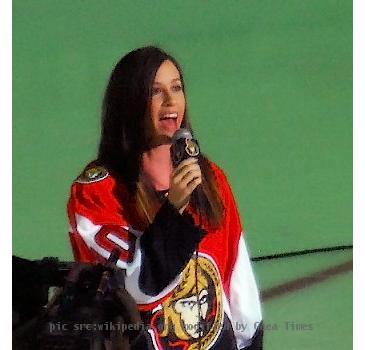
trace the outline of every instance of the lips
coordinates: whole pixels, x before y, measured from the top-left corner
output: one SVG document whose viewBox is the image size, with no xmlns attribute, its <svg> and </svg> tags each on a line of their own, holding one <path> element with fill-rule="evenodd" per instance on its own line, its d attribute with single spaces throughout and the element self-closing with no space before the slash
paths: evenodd
<svg viewBox="0 0 365 350">
<path fill-rule="evenodd" d="M 165 113 L 161 115 L 160 116 L 160 121 L 164 120 L 168 120 L 171 119 L 176 120 L 178 115 L 176 112 L 171 112 L 173 113 Z"/>
<path fill-rule="evenodd" d="M 169 132 L 175 132 L 177 128 L 177 119 L 178 115 L 176 112 L 172 112 L 170 113 L 165 113 L 160 115 L 160 124 L 163 129 Z"/>
</svg>

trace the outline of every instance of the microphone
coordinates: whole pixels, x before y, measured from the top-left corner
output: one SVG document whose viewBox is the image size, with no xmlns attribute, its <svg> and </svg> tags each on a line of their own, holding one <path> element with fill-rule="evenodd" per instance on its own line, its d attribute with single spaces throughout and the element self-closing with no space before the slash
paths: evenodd
<svg viewBox="0 0 365 350">
<path fill-rule="evenodd" d="M 192 135 L 190 131 L 184 128 L 179 128 L 174 134 L 172 138 L 172 145 L 170 149 L 171 158 L 173 163 L 174 167 L 178 166 L 182 161 L 190 157 L 199 157 L 200 153 L 200 148 L 197 140 L 193 139 Z"/>
<path fill-rule="evenodd" d="M 174 134 L 172 138 L 172 145 L 170 149 L 171 159 L 174 167 L 176 167 L 184 160 L 190 157 L 198 158 L 198 162 L 200 165 L 200 153 L 201 155 L 199 144 L 197 140 L 193 139 L 192 135 L 190 131 L 184 128 L 179 128 Z M 197 209 L 199 214 L 199 226 L 201 226 L 203 213 L 202 212 L 204 205 L 206 201 L 202 186 L 200 185 L 191 193 L 191 200 L 193 204 Z"/>
</svg>

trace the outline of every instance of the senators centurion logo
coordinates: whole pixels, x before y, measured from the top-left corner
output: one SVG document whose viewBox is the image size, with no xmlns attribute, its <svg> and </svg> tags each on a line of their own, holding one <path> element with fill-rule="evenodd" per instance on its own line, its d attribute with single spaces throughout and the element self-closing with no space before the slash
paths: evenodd
<svg viewBox="0 0 365 350">
<path fill-rule="evenodd" d="M 192 157 L 198 156 L 200 152 L 199 147 L 196 141 L 192 139 L 185 139 L 185 150 L 188 155 Z"/>
<path fill-rule="evenodd" d="M 154 335 L 154 345 L 159 349 L 191 350 L 198 349 L 209 349 L 215 342 L 221 330 L 223 321 L 222 291 L 219 275 L 216 266 L 212 263 L 210 259 L 204 256 L 200 256 L 197 259 L 193 257 L 183 271 L 181 283 L 173 290 L 171 295 L 158 307 L 155 310 L 151 319 L 151 325 Z"/>
</svg>

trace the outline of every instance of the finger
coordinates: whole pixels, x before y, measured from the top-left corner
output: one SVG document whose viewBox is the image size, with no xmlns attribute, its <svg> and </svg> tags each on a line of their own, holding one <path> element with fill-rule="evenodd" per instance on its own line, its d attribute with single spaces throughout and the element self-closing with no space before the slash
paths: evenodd
<svg viewBox="0 0 365 350">
<path fill-rule="evenodd" d="M 192 178 L 197 176 L 201 176 L 201 170 L 199 169 L 186 169 L 185 171 L 178 175 L 173 179 L 173 181 L 175 184 L 179 184 L 183 183 L 187 184 Z"/>
<path fill-rule="evenodd" d="M 189 165 L 190 164 L 194 164 L 198 162 L 198 159 L 193 157 L 190 157 L 184 160 L 174 169 L 173 173 L 177 174 L 181 172 L 184 167 Z"/>
<path fill-rule="evenodd" d="M 180 183 L 182 187 L 186 187 L 190 181 L 191 182 L 193 179 L 197 178 L 201 178 L 201 173 L 200 169 L 196 169 L 198 170 L 194 170 L 190 171 L 182 178 Z"/>
<path fill-rule="evenodd" d="M 189 164 L 184 166 L 180 171 L 180 172 L 175 174 L 173 177 L 176 182 L 180 182 L 189 172 L 199 171 L 200 173 L 201 171 L 199 164 L 195 163 L 191 164 Z"/>
<path fill-rule="evenodd" d="M 194 179 L 190 182 L 189 183 L 187 186 L 187 190 L 189 191 L 189 195 L 194 191 L 197 186 L 201 184 L 202 180 L 201 178 L 196 178 Z"/>
<path fill-rule="evenodd" d="M 191 180 L 187 182 L 182 185 L 182 190 L 184 194 L 184 196 L 189 196 L 191 193 L 195 188 L 198 184 L 202 183 L 202 178 L 200 177 L 195 177 L 191 179 L 188 180 Z M 193 186 L 193 188 L 190 187 Z"/>
<path fill-rule="evenodd" d="M 178 175 L 187 170 L 186 169 L 186 168 L 194 164 L 197 164 L 198 160 L 195 158 L 188 158 L 179 164 L 177 168 L 174 169 L 172 175 L 173 177 Z"/>
</svg>

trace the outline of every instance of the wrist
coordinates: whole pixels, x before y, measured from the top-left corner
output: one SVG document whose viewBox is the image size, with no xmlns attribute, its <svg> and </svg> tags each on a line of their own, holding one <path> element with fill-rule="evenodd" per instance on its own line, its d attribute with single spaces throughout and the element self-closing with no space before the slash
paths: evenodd
<svg viewBox="0 0 365 350">
<path fill-rule="evenodd" d="M 182 215 L 184 211 L 188 205 L 188 202 L 179 209 L 178 210 L 181 215 Z"/>
<path fill-rule="evenodd" d="M 190 201 L 187 201 L 179 205 L 175 204 L 173 201 L 172 202 L 168 196 L 167 195 L 166 199 L 172 207 L 173 206 L 180 214 L 184 214 L 183 213 L 187 206 L 189 202 Z"/>
</svg>

